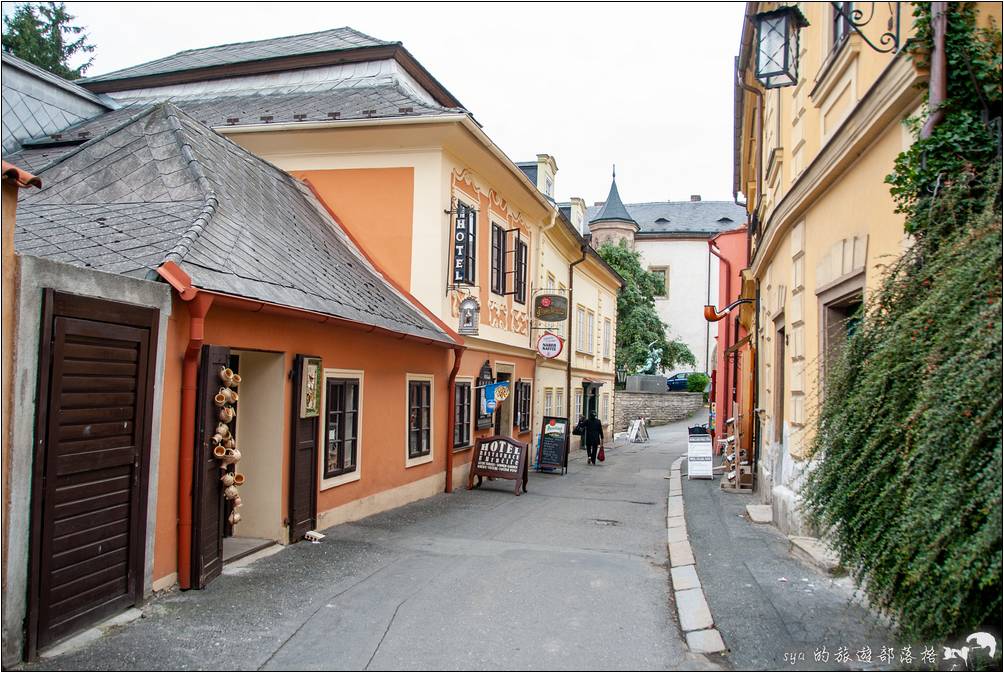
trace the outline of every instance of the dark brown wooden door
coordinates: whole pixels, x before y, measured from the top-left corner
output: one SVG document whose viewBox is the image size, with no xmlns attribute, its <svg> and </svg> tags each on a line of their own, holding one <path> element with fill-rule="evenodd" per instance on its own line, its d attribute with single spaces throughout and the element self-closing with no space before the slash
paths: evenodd
<svg viewBox="0 0 1004 673">
<path fill-rule="evenodd" d="M 303 363 L 304 359 L 313 356 L 297 355 L 294 359 L 292 375 L 291 462 L 289 511 L 289 532 L 290 542 L 295 542 L 303 538 L 304 534 L 316 526 L 317 476 L 318 454 L 317 438 L 318 434 L 318 417 L 300 418 L 300 406 Z"/>
<path fill-rule="evenodd" d="M 218 420 L 214 397 L 222 385 L 219 372 L 229 365 L 230 352 L 227 347 L 203 345 L 201 353 L 197 387 L 194 468 L 193 485 L 192 566 L 191 587 L 198 589 L 205 588 L 213 579 L 221 574 L 223 564 L 224 502 L 220 463 L 212 454 L 212 440 Z"/>
<path fill-rule="evenodd" d="M 31 581 L 29 611 L 29 657 L 41 648 L 142 600 L 146 521 L 146 507 L 158 311 L 46 291 L 44 296 L 32 509 Z"/>
</svg>

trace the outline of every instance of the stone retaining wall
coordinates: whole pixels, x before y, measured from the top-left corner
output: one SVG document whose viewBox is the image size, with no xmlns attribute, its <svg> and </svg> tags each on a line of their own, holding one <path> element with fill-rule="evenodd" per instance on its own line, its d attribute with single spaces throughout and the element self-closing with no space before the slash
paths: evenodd
<svg viewBox="0 0 1004 673">
<path fill-rule="evenodd" d="M 702 392 L 662 392 L 658 393 L 638 392 L 630 392 L 619 390 L 614 393 L 614 417 L 615 431 L 622 431 L 627 429 L 630 420 L 642 417 L 649 419 L 648 426 L 658 426 L 688 418 L 704 405 Z"/>
</svg>

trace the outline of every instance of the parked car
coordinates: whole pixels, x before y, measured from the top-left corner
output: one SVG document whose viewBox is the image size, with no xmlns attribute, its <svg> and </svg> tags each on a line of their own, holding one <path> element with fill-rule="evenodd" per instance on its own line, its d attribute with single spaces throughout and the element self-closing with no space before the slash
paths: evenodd
<svg viewBox="0 0 1004 673">
<path fill-rule="evenodd" d="M 667 391 L 687 391 L 688 387 L 688 378 L 696 372 L 681 372 L 667 378 Z"/>
</svg>

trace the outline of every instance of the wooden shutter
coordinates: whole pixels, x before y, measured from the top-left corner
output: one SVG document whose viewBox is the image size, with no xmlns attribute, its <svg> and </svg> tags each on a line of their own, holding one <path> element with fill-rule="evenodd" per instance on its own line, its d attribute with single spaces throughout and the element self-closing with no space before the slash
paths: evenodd
<svg viewBox="0 0 1004 673">
<path fill-rule="evenodd" d="M 212 453 L 212 439 L 217 423 L 217 408 L 214 402 L 214 396 L 222 385 L 219 372 L 229 364 L 230 353 L 228 347 L 204 345 L 202 349 L 197 385 L 193 486 L 192 559 L 191 587 L 198 589 L 205 588 L 213 579 L 221 574 L 223 562 L 224 503 L 220 464 Z"/>
<path fill-rule="evenodd" d="M 291 436 L 291 443 L 289 521 L 289 538 L 291 543 L 302 539 L 307 531 L 314 529 L 316 525 L 317 474 L 316 473 L 318 460 L 318 417 L 300 418 L 300 406 L 303 363 L 306 358 L 317 356 L 295 355 L 292 375 Z"/>
</svg>

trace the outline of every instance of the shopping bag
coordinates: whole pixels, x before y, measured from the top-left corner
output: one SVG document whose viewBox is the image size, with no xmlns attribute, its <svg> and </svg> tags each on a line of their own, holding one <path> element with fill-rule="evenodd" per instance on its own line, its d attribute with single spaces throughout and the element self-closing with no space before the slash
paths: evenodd
<svg viewBox="0 0 1004 673">
<path fill-rule="evenodd" d="M 604 462 L 605 460 L 605 454 L 604 449 L 602 446 L 598 448 L 597 458 L 600 462 Z"/>
</svg>

